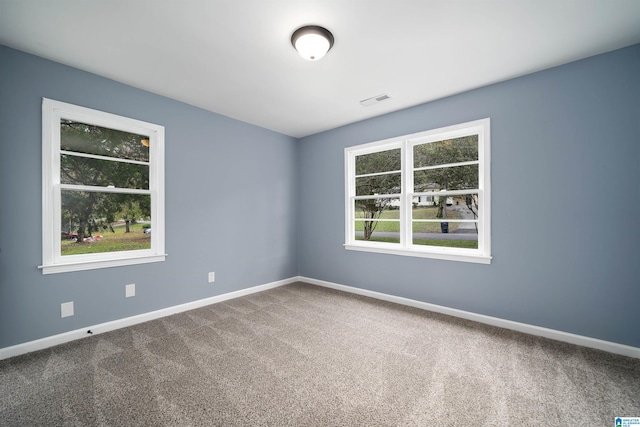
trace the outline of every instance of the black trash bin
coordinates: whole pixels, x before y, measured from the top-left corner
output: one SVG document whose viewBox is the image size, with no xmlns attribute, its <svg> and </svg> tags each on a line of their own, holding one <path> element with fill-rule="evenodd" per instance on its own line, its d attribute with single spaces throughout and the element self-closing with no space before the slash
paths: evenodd
<svg viewBox="0 0 640 427">
<path fill-rule="evenodd" d="M 449 227 L 449 226 L 448 222 L 441 222 L 441 232 L 444 233 L 448 233 Z"/>
</svg>

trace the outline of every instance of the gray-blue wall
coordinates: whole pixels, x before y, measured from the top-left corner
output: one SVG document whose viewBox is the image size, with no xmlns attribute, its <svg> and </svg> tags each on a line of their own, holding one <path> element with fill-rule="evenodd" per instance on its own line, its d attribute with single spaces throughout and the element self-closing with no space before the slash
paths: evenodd
<svg viewBox="0 0 640 427">
<path fill-rule="evenodd" d="M 300 192 L 299 269 L 300 275 L 596 338 L 640 347 L 640 45 L 620 50 L 311 136 L 300 140 Z M 344 250 L 344 147 L 488 117 L 492 120 L 492 264 L 484 265 L 350 251 Z"/>
<path fill-rule="evenodd" d="M 0 348 L 9 346 L 76 329 L 295 276 L 297 272 L 297 147 L 295 139 L 117 83 L 113 81 L 0 46 Z M 166 133 L 166 262 L 43 276 L 36 267 L 42 263 L 41 186 L 41 97 L 49 98 L 163 125 Z M 60 319 L 60 303 L 75 301 L 75 316 Z M 136 283 L 136 297 L 124 299 L 125 284 Z M 206 279 L 209 271 L 216 271 L 216 282 L 210 285 Z"/>
<path fill-rule="evenodd" d="M 315 278 L 634 346 L 640 347 L 640 250 L 640 45 L 628 48 L 297 140 L 83 72 L 0 46 L 0 348 L 96 324 L 299 275 Z M 36 266 L 41 264 L 41 97 L 47 97 L 166 126 L 166 262 L 43 276 Z M 485 117 L 492 118 L 492 265 L 483 265 L 357 252 L 344 250 L 344 147 Z M 60 302 L 74 301 L 76 316 L 60 319 Z M 124 299 L 124 285 L 137 284 L 137 296 Z M 207 284 L 207 271 L 216 271 L 216 284 Z"/>
</svg>

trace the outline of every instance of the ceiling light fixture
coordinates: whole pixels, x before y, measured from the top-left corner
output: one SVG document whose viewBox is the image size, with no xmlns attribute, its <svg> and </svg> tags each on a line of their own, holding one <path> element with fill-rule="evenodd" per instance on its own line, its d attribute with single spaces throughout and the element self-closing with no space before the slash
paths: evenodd
<svg viewBox="0 0 640 427">
<path fill-rule="evenodd" d="M 291 43 L 303 58 L 313 61 L 320 59 L 330 50 L 334 43 L 334 38 L 331 32 L 320 26 L 311 25 L 309 26 L 304 26 L 298 29 L 292 34 Z"/>
</svg>

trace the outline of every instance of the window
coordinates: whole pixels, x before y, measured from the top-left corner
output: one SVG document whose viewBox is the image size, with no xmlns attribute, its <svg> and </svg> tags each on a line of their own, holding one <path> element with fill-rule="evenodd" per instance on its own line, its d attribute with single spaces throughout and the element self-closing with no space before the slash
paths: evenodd
<svg viewBox="0 0 640 427">
<path fill-rule="evenodd" d="M 345 245 L 346 249 L 490 264 L 490 118 L 352 147 L 345 148 L 346 188 L 346 204 Z"/>
<path fill-rule="evenodd" d="M 161 261 L 165 260 L 164 247 L 164 127 L 90 109 L 43 98 L 43 264 L 40 268 L 47 274 Z"/>
</svg>

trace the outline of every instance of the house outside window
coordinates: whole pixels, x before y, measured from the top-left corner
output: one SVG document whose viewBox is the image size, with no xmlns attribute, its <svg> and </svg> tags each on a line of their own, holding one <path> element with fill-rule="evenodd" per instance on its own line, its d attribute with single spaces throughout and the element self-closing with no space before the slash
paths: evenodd
<svg viewBox="0 0 640 427">
<path fill-rule="evenodd" d="M 157 125 L 44 98 L 43 103 L 43 258 L 42 271 L 46 274 L 163 261 L 165 257 L 164 250 L 164 127 Z"/>
<path fill-rule="evenodd" d="M 356 250 L 490 264 L 490 119 L 476 121 L 346 148 L 345 153 L 346 198 L 345 221 L 345 249 Z"/>
</svg>

